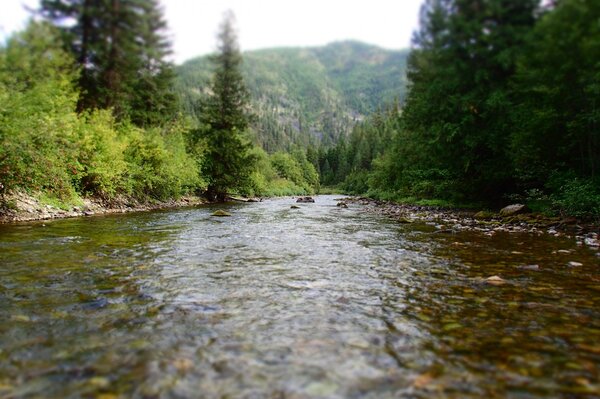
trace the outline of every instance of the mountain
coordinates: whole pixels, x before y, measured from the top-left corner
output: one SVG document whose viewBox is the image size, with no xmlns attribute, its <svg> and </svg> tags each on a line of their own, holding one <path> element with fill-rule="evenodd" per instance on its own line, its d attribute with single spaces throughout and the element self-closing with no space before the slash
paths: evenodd
<svg viewBox="0 0 600 399">
<path fill-rule="evenodd" d="M 307 145 L 311 143 L 333 144 L 340 136 L 347 135 L 355 123 L 379 108 L 396 100 L 403 101 L 406 90 L 406 66 L 408 50 L 393 51 L 354 41 L 343 41 L 321 47 L 303 48 L 281 48 L 244 52 L 243 74 L 252 98 L 253 110 L 257 117 L 254 126 L 257 141 L 268 151 L 287 149 L 293 144 Z M 183 108 L 193 115 L 194 104 L 208 91 L 208 86 L 212 73 L 212 66 L 208 55 L 190 60 L 177 67 L 177 89 L 182 99 Z"/>
</svg>

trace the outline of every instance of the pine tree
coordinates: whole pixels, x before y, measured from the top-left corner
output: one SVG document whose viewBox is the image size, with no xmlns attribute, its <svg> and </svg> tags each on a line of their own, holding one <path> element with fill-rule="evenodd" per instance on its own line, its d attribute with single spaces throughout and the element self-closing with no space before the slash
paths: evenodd
<svg viewBox="0 0 600 399">
<path fill-rule="evenodd" d="M 512 136 L 513 155 L 519 178 L 527 184 L 540 187 L 558 170 L 575 172 L 577 176 L 598 177 L 600 170 L 600 35 L 600 3 L 592 0 L 560 0 L 556 7 L 541 18 L 531 36 L 527 49 L 522 58 L 513 83 L 515 101 L 518 105 L 513 113 L 516 121 Z"/>
<path fill-rule="evenodd" d="M 421 171 L 447 183 L 452 182 L 451 191 L 471 199 L 496 199 L 512 188 L 512 177 L 508 148 L 510 129 L 509 123 L 511 108 L 509 82 L 515 72 L 517 60 L 528 33 L 533 29 L 538 0 L 428 0 L 422 10 L 421 30 L 415 36 L 415 48 L 409 60 L 409 78 L 412 84 L 403 115 L 407 130 L 405 136 L 400 136 L 408 145 L 402 144 L 397 159 L 405 159 L 405 167 L 413 169 L 420 164 Z M 406 152 L 417 159 L 408 160 Z"/>
<path fill-rule="evenodd" d="M 218 35 L 218 53 L 212 57 L 215 69 L 211 87 L 213 93 L 201 105 L 201 119 L 206 127 L 202 132 L 207 144 L 208 150 L 203 165 L 203 173 L 208 179 L 207 197 L 211 200 L 223 201 L 229 191 L 242 191 L 247 187 L 253 161 L 248 151 L 251 145 L 242 136 L 248 127 L 250 118 L 249 109 L 249 94 L 245 86 L 240 70 L 242 58 L 237 41 L 237 37 L 234 28 L 234 13 L 227 12 Z"/>
<path fill-rule="evenodd" d="M 79 111 L 97 108 L 112 108 L 116 116 L 122 119 L 127 118 L 139 126 L 160 124 L 175 114 L 177 107 L 171 88 L 173 78 L 172 65 L 166 59 L 170 53 L 170 45 L 165 36 L 166 23 L 157 0 L 42 0 L 40 14 L 61 29 L 65 42 L 74 55 L 81 69 L 79 84 L 81 91 L 78 107 Z"/>
</svg>

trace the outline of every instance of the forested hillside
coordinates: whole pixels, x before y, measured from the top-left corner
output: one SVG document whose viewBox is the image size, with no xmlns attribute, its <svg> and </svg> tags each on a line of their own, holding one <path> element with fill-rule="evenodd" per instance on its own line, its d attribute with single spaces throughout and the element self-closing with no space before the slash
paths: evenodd
<svg viewBox="0 0 600 399">
<path fill-rule="evenodd" d="M 338 141 L 339 137 L 347 135 L 357 121 L 361 121 L 384 104 L 403 99 L 406 91 L 406 62 L 408 51 L 391 51 L 358 42 L 347 41 L 314 48 L 285 48 L 245 52 L 242 72 L 252 98 L 252 105 L 256 118 L 253 124 L 257 142 L 267 151 L 288 150 L 293 143 L 304 147 L 309 144 L 319 144 L 330 145 Z M 183 106 L 187 113 L 195 114 L 197 101 L 206 93 L 211 75 L 210 57 L 200 57 L 187 62 L 177 68 L 176 90 L 181 97 Z"/>
<path fill-rule="evenodd" d="M 563 0 L 545 4 L 537 0 L 484 2 L 457 0 L 427 0 L 423 5 L 421 23 L 409 60 L 408 73 L 410 88 L 400 113 L 393 106 L 389 112 L 375 114 L 354 129 L 348 140 L 341 141 L 320 158 L 319 164 L 325 184 L 341 183 L 345 190 L 398 201 L 452 204 L 481 204 L 495 206 L 514 201 L 526 202 L 532 209 L 587 218 L 600 218 L 600 85 L 600 2 L 589 0 Z"/>
</svg>

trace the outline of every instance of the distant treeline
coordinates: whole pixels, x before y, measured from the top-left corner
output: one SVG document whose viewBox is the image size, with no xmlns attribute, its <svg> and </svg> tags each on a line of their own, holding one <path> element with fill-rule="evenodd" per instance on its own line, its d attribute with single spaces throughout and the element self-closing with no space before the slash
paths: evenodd
<svg viewBox="0 0 600 399">
<path fill-rule="evenodd" d="M 537 0 L 427 0 L 421 10 L 421 29 L 416 33 L 409 63 L 410 89 L 405 103 L 400 110 L 396 105 L 371 116 L 369 120 L 355 128 L 348 140 L 342 141 L 320 158 L 319 165 L 324 185 L 340 184 L 346 190 L 394 200 L 429 203 L 494 205 L 514 201 L 525 201 L 535 209 L 583 217 L 600 217 L 600 26 L 600 3 L 595 0 L 560 0 L 541 3 Z"/>
</svg>

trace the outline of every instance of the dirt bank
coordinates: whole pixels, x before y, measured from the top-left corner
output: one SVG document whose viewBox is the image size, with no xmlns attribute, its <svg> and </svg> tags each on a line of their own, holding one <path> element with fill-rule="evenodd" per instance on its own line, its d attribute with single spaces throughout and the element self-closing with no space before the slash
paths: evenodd
<svg viewBox="0 0 600 399">
<path fill-rule="evenodd" d="M 104 214 L 122 213 L 154 210 L 198 205 L 206 203 L 205 199 L 195 196 L 188 196 L 166 201 L 142 202 L 130 198 L 122 197 L 109 201 L 96 198 L 84 198 L 82 204 L 65 209 L 42 203 L 37 197 L 24 193 L 11 193 L 4 196 L 0 210 L 0 223 L 20 222 L 74 217 L 89 216 Z"/>
</svg>

